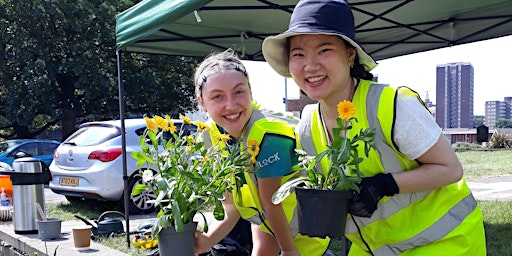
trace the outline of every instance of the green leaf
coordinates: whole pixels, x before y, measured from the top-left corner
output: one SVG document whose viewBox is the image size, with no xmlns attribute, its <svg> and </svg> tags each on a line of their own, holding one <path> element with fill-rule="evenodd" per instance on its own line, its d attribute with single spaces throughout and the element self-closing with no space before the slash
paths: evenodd
<svg viewBox="0 0 512 256">
<path fill-rule="evenodd" d="M 339 153 L 337 161 L 338 164 L 343 164 L 348 163 L 348 162 L 350 158 L 350 154 L 351 144 L 349 139 L 347 138 L 343 138 L 340 146 Z"/>
<path fill-rule="evenodd" d="M 144 184 L 137 184 L 133 187 L 132 191 L 131 196 L 136 196 L 148 190 L 148 187 Z"/>
<path fill-rule="evenodd" d="M 295 187 L 301 184 L 308 184 L 307 182 L 307 178 L 302 176 L 295 179 L 289 181 L 284 184 L 273 194 L 272 199 L 272 203 L 274 204 L 278 204 L 282 202 L 284 200 L 291 194 L 295 191 Z"/>
<path fill-rule="evenodd" d="M 223 220 L 225 216 L 224 213 L 224 209 L 221 201 L 220 200 L 216 200 L 214 209 L 213 214 L 216 220 Z"/>
<path fill-rule="evenodd" d="M 177 232 L 183 232 L 184 230 L 184 223 L 182 219 L 182 213 L 177 201 L 172 200 L 170 203 L 171 203 L 172 207 L 172 213 L 174 220 L 174 225 L 176 229 Z"/>
</svg>

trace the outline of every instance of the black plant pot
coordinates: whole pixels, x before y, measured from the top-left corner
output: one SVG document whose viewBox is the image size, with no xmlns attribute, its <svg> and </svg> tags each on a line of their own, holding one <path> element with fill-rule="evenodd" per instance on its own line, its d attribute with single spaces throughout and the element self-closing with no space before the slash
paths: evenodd
<svg viewBox="0 0 512 256">
<path fill-rule="evenodd" d="M 159 256 L 194 256 L 194 237 L 193 235 L 195 231 L 197 226 L 197 222 L 193 222 L 184 225 L 184 232 L 177 233 L 174 226 L 167 227 L 161 230 L 158 235 Z"/>
<path fill-rule="evenodd" d="M 319 237 L 323 238 L 327 237 L 334 238 L 342 238 L 344 235 L 349 201 L 353 195 L 353 191 L 337 191 L 303 188 L 295 188 L 297 201 L 298 221 L 299 233 L 312 237 Z"/>
</svg>

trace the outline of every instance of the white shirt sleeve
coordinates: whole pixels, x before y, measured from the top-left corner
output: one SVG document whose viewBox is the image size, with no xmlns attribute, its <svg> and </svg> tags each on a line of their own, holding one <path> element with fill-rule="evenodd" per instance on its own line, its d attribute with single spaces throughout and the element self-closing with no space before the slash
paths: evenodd
<svg viewBox="0 0 512 256">
<path fill-rule="evenodd" d="M 399 150 L 403 153 L 410 159 L 416 159 L 429 150 L 438 140 L 441 134 L 441 130 L 431 114 L 418 100 L 415 96 L 400 94 L 399 93 L 396 105 L 396 113 L 394 133 L 394 141 L 397 145 Z"/>
</svg>

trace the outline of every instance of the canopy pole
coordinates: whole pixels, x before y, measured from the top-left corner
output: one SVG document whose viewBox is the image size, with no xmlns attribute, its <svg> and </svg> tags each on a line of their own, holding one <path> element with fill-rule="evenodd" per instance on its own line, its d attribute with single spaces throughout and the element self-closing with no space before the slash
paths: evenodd
<svg viewBox="0 0 512 256">
<path fill-rule="evenodd" d="M 130 236 L 129 213 L 129 196 L 128 186 L 129 178 L 127 175 L 126 147 L 126 136 L 125 123 L 124 92 L 124 86 L 122 80 L 122 73 L 121 52 L 116 50 L 117 59 L 118 77 L 119 99 L 119 111 L 121 126 L 122 150 L 123 175 L 124 189 L 124 200 L 126 231 L 126 240 L 128 248 L 130 248 Z"/>
</svg>

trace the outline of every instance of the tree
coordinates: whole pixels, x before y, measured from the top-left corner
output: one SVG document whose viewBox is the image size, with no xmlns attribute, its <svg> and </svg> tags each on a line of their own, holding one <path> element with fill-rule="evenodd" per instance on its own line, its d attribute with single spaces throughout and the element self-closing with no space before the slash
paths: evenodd
<svg viewBox="0 0 512 256">
<path fill-rule="evenodd" d="M 3 107 L 0 111 L 0 138 L 25 137 L 34 137 L 43 130 L 55 124 L 62 124 L 62 139 L 66 138 L 75 128 L 79 121 L 98 120 L 119 118 L 116 51 L 115 46 L 115 15 L 134 5 L 138 1 L 120 0 L 97 0 L 81 1 L 59 0 L 36 1 L 32 0 L 0 0 L 0 44 L 0 53 L 5 62 L 0 68 L 0 103 Z M 144 114 L 148 112 L 163 113 L 179 113 L 194 107 L 192 73 L 197 61 L 189 58 L 162 56 L 146 56 L 134 54 L 124 54 L 124 75 L 126 91 L 126 113 Z"/>
<path fill-rule="evenodd" d="M 482 116 L 477 116 L 473 117 L 473 128 L 480 127 L 478 126 L 484 125 L 484 117 Z"/>
<path fill-rule="evenodd" d="M 498 128 L 512 128 L 512 120 L 510 119 L 498 119 L 496 122 L 495 127 Z"/>
</svg>

